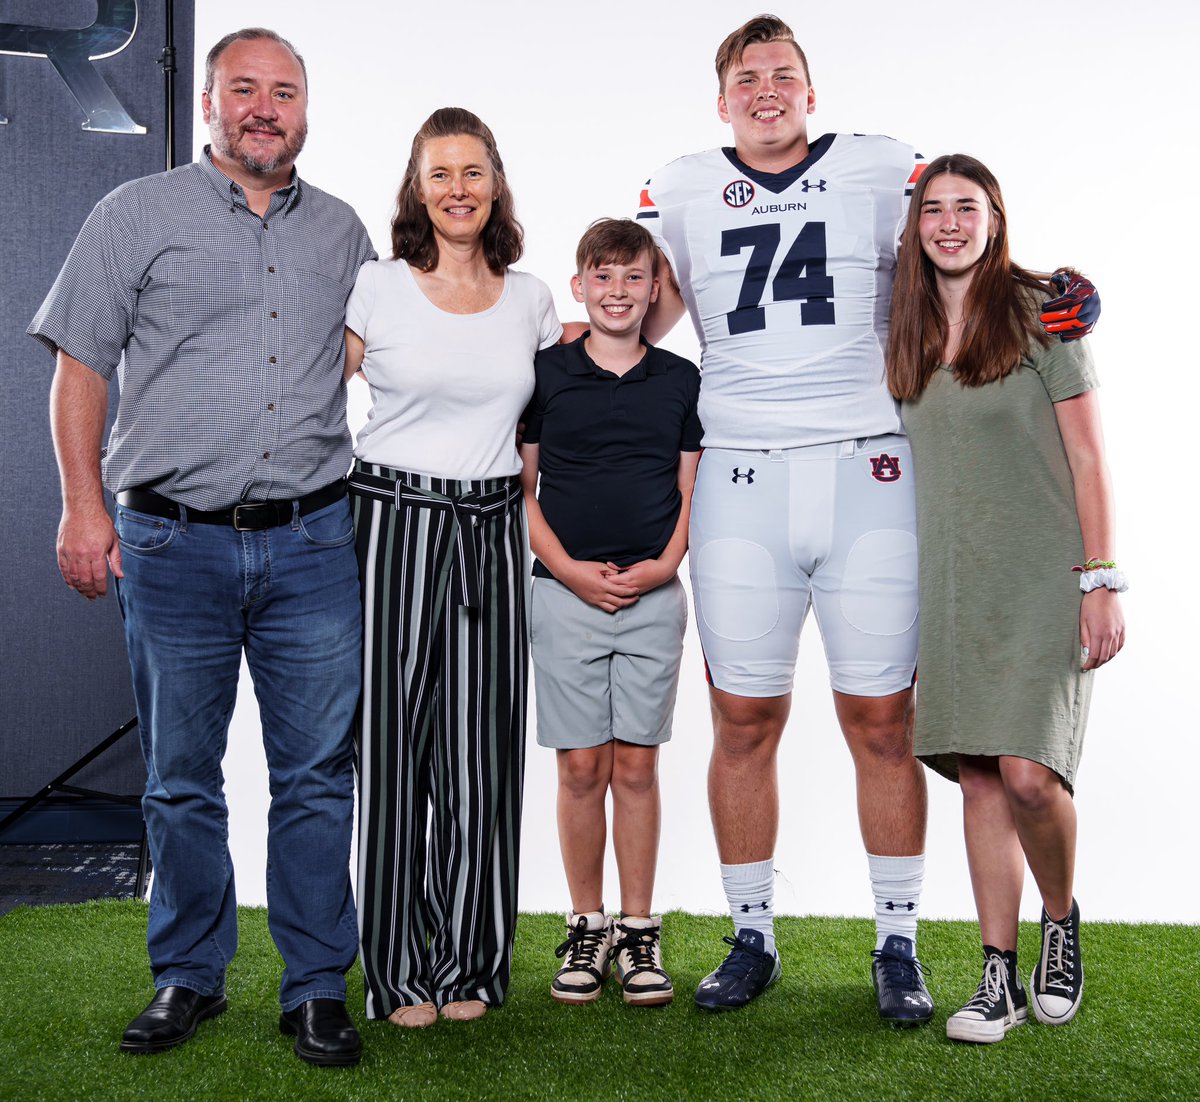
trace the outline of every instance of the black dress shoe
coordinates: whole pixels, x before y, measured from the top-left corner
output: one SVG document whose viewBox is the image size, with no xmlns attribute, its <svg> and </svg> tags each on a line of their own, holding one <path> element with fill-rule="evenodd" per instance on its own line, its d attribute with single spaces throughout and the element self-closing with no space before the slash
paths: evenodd
<svg viewBox="0 0 1200 1102">
<path fill-rule="evenodd" d="M 130 1023 L 124 1032 L 120 1047 L 122 1051 L 133 1053 L 154 1053 L 176 1046 L 192 1037 L 200 1021 L 221 1014 L 227 1007 L 225 994 L 206 996 L 185 987 L 169 986 L 158 990 L 146 1009 Z"/>
<path fill-rule="evenodd" d="M 344 1002 L 328 998 L 318 998 L 302 1003 L 293 1010 L 281 1013 L 280 1029 L 283 1033 L 296 1036 L 294 1051 L 302 1059 L 315 1065 L 328 1066 L 352 1065 L 358 1062 L 361 1054 L 361 1039 L 346 1010 Z"/>
</svg>

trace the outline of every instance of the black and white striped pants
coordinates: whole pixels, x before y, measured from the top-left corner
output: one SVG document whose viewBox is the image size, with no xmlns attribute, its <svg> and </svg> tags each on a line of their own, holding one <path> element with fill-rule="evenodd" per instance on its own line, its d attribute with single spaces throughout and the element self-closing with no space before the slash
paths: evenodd
<svg viewBox="0 0 1200 1102">
<path fill-rule="evenodd" d="M 516 917 L 520 818 L 524 757 L 528 648 L 526 602 L 529 577 L 523 505 L 517 479 L 454 482 L 357 462 L 351 484 L 364 607 L 363 693 L 360 708 L 358 906 L 368 1019 L 385 1018 L 399 1006 L 476 999 L 498 1006 L 507 990 Z"/>
</svg>

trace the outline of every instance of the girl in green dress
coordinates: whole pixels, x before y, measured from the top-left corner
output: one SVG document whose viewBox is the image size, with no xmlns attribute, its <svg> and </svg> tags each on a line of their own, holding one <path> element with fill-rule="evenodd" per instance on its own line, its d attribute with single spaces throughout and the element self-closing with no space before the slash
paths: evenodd
<svg viewBox="0 0 1200 1102">
<path fill-rule="evenodd" d="M 969 865 L 986 961 L 977 992 L 947 1023 L 948 1037 L 990 1043 L 1027 1019 L 1030 995 L 1037 1020 L 1060 1025 L 1075 1016 L 1083 986 L 1078 907 L 1072 895 L 1076 829 L 1073 792 L 1094 672 L 1124 645 L 1124 623 L 1117 593 L 1125 583 L 1115 566 L 1112 494 L 1105 460 L 1091 356 L 1085 340 L 1049 338 L 1040 327 L 1036 304 L 1048 290 L 1047 278 L 1024 270 L 1009 259 L 1004 205 L 995 177 L 976 159 L 957 154 L 933 160 L 918 182 L 910 207 L 893 295 L 888 360 L 889 386 L 900 400 L 913 451 L 917 491 L 921 610 L 919 674 L 914 751 L 923 761 L 961 784 Z M 1026 993 L 1016 968 L 1018 917 L 1025 861 L 1042 896 L 1042 951 Z"/>
</svg>

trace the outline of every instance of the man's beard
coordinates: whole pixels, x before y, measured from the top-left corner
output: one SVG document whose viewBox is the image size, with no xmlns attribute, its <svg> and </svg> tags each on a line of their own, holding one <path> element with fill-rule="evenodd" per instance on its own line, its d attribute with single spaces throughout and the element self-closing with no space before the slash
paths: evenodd
<svg viewBox="0 0 1200 1102">
<path fill-rule="evenodd" d="M 273 174 L 283 166 L 293 163 L 303 148 L 307 134 L 307 123 L 304 119 L 285 137 L 283 147 L 272 156 L 253 154 L 247 146 L 239 144 L 239 139 L 245 140 L 242 125 L 229 126 L 215 113 L 210 116 L 210 131 L 213 147 L 221 156 L 240 164 L 251 173 L 264 176 Z M 285 132 L 272 124 L 259 121 L 258 125 L 281 135 Z"/>
</svg>

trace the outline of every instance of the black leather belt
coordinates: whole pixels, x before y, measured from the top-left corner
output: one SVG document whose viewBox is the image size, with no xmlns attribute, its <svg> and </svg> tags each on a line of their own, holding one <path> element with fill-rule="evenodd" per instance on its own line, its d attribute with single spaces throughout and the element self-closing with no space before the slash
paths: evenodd
<svg viewBox="0 0 1200 1102">
<path fill-rule="evenodd" d="M 279 526 L 291 521 L 293 514 L 293 499 L 271 501 L 244 502 L 227 509 L 207 511 L 186 507 L 187 522 L 228 525 L 239 531 L 257 531 Z M 119 504 L 136 511 L 173 520 L 180 520 L 180 504 L 155 492 L 137 488 L 119 491 L 116 497 Z M 298 499 L 299 515 L 306 515 L 333 504 L 347 494 L 346 480 L 341 479 Z"/>
</svg>

